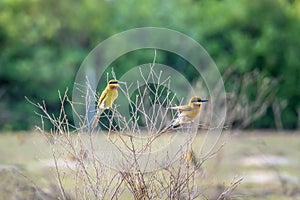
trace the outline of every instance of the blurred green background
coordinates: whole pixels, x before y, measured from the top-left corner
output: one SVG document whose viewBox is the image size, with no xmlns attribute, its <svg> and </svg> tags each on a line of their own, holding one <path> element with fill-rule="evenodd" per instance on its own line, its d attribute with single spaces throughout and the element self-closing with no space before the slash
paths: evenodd
<svg viewBox="0 0 300 200">
<path fill-rule="evenodd" d="M 252 121 L 246 122 L 238 118 L 230 119 L 231 127 L 250 128 L 290 129 L 299 129 L 300 125 L 300 38 L 300 0 L 239 0 L 235 1 L 227 0 L 190 0 L 174 1 L 146 0 L 142 1 L 134 0 L 108 0 L 104 1 L 94 0 L 84 0 L 80 1 L 68 0 L 61 1 L 47 0 L 0 0 L 0 130 L 4 131 L 15 130 L 28 130 L 39 124 L 40 118 L 34 114 L 35 108 L 24 99 L 25 95 L 34 102 L 41 102 L 45 100 L 49 112 L 57 114 L 59 106 L 58 90 L 64 91 L 67 87 L 72 92 L 75 75 L 82 61 L 98 43 L 119 32 L 138 27 L 151 26 L 170 28 L 181 32 L 193 38 L 206 49 L 217 65 L 221 73 L 226 76 L 225 83 L 226 89 L 229 95 L 243 93 L 243 97 L 238 98 L 242 103 L 246 97 L 248 103 L 255 102 L 257 107 L 264 106 L 263 110 L 256 109 L 248 114 L 255 116 Z M 151 60 L 153 55 L 140 53 L 122 59 L 122 66 L 129 67 L 140 63 L 144 56 Z M 173 55 L 166 55 L 159 59 L 160 63 L 172 64 L 176 68 L 180 68 L 182 63 L 179 58 Z M 196 78 L 193 72 L 186 70 L 187 75 L 192 80 Z M 259 99 L 261 91 L 268 99 Z M 238 87 L 246 83 L 247 88 Z M 248 111 L 242 111 L 246 113 L 242 117 L 246 118 Z M 237 108 L 232 112 L 240 112 Z"/>
</svg>

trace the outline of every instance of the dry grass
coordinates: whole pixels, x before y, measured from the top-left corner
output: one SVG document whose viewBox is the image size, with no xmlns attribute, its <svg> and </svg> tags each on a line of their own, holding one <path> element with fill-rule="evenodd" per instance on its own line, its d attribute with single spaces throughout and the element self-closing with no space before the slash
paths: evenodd
<svg viewBox="0 0 300 200">
<path fill-rule="evenodd" d="M 298 160 L 300 149 L 300 141 L 299 134 L 294 133 L 260 132 L 254 132 L 224 133 L 229 137 L 225 146 L 215 157 L 205 162 L 195 175 L 195 183 L 201 192 L 200 199 L 216 199 L 230 184 L 231 180 L 237 175 L 244 178 L 242 182 L 231 195 L 232 199 L 296 199 L 300 197 L 299 182 L 293 182 L 300 177 L 299 169 L 300 165 Z M 0 199 L 12 199 L 12 194 L 17 194 L 25 196 L 33 194 L 28 192 L 23 193 L 21 189 L 15 190 L 15 185 L 23 186 L 24 181 L 32 187 L 22 187 L 29 189 L 38 185 L 40 190 L 46 193 L 51 193 L 52 190 L 60 193 L 57 186 L 55 167 L 51 153 L 51 145 L 45 137 L 37 133 L 28 133 L 24 132 L 25 140 L 23 144 L 19 145 L 15 134 L 8 134 L 2 133 L 0 136 L 0 151 L 1 153 L 0 162 L 3 168 L 9 168 L 13 167 L 18 170 L 17 174 L 10 176 L 1 182 L 1 191 L 8 191 L 0 194 Z M 67 159 L 68 154 L 62 150 L 63 152 L 58 160 L 59 168 L 63 175 L 63 185 L 67 194 L 73 194 L 76 185 L 74 169 L 77 161 Z M 117 197 L 120 199 L 128 199 L 132 198 L 132 194 L 123 182 L 120 186 L 120 191 L 124 191 Z M 203 141 L 205 135 L 201 134 L 194 139 L 193 148 L 197 149 Z M 273 161 L 271 155 L 288 161 L 286 164 L 274 163 L 272 167 L 267 164 Z M 92 163 L 89 156 L 85 161 L 91 174 L 93 172 Z M 112 177 L 117 171 L 103 167 L 107 169 L 105 177 Z M 164 170 L 154 172 L 156 176 L 163 176 L 168 177 L 168 172 Z M 247 163 L 249 159 L 256 159 L 255 163 L 261 162 L 262 165 Z M 79 187 L 85 183 L 78 184 Z M 77 198 L 71 195 L 72 199 Z M 153 175 L 150 173 L 147 177 Z M 268 182 L 259 182 L 264 180 Z M 269 179 L 261 179 L 264 177 Z"/>
</svg>

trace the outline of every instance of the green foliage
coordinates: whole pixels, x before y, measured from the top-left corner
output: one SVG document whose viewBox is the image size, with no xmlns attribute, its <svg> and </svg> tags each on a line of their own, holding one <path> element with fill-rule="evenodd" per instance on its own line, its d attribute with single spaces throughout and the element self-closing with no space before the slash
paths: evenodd
<svg viewBox="0 0 300 200">
<path fill-rule="evenodd" d="M 300 42 L 299 38 L 300 28 L 300 1 L 276 0 L 256 0 L 252 1 L 244 0 L 233 1 L 227 0 L 184 0 L 179 2 L 168 0 L 164 1 L 152 0 L 141 1 L 133 0 L 126 1 L 116 0 L 105 1 L 85 0 L 81 1 L 27 0 L 2 0 L 0 6 L 0 129 L 29 129 L 39 120 L 33 113 L 33 108 L 25 101 L 24 96 L 28 96 L 31 100 L 40 102 L 45 100 L 51 112 L 57 113 L 59 101 L 57 91 L 67 88 L 72 91 L 73 80 L 79 66 L 90 50 L 106 38 L 118 32 L 137 27 L 150 26 L 158 26 L 178 30 L 192 37 L 205 47 L 223 73 L 230 66 L 241 75 L 259 68 L 263 76 L 268 76 L 279 81 L 276 98 L 280 100 L 288 100 L 288 105 L 282 113 L 282 120 L 285 128 L 297 128 L 297 110 L 300 106 L 300 71 L 299 62 Z M 153 54 L 147 53 L 133 53 L 127 57 L 122 57 L 112 65 L 117 74 L 126 72 L 133 66 L 152 60 Z M 184 60 L 175 55 L 163 53 L 158 55 L 159 62 L 172 66 L 180 71 L 184 69 L 186 77 L 192 80 L 196 78 L 193 71 Z M 256 123 L 254 127 L 274 128 L 273 113 L 268 111 L 260 120 L 271 123 Z M 114 64 L 123 65 L 119 70 Z"/>
</svg>

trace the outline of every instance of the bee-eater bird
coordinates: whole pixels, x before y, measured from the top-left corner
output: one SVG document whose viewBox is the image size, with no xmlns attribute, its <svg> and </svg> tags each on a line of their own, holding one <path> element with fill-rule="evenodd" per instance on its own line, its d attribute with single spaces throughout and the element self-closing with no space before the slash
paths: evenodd
<svg viewBox="0 0 300 200">
<path fill-rule="evenodd" d="M 191 163 L 196 169 L 200 167 L 200 162 L 197 160 L 196 155 L 192 149 L 191 149 L 187 151 L 186 156 L 186 161 L 187 163 Z"/>
<path fill-rule="evenodd" d="M 103 111 L 110 108 L 115 100 L 118 96 L 118 90 L 119 84 L 124 84 L 126 83 L 116 80 L 110 80 L 108 83 L 108 84 L 104 91 L 102 92 L 97 104 L 97 111 L 92 125 L 92 129 L 96 127 L 101 114 Z"/>
<path fill-rule="evenodd" d="M 200 112 L 201 103 L 209 101 L 207 100 L 202 100 L 201 98 L 197 97 L 192 97 L 190 100 L 188 105 L 184 105 L 180 106 L 172 107 L 169 109 L 175 109 L 179 111 L 180 112 L 177 118 L 176 118 L 167 126 L 162 130 L 158 133 L 160 134 L 164 133 L 172 129 L 178 128 L 181 125 L 187 123 L 193 122 L 193 120 L 197 117 Z"/>
</svg>

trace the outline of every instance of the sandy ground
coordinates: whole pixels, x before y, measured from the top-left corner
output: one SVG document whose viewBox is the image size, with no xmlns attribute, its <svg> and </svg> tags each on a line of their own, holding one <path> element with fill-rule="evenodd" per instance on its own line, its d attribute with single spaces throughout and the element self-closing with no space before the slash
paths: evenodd
<svg viewBox="0 0 300 200">
<path fill-rule="evenodd" d="M 203 169 L 206 179 L 211 181 L 211 184 L 224 184 L 229 183 L 235 177 L 243 177 L 242 184 L 237 188 L 236 193 L 243 199 L 259 198 L 280 199 L 288 198 L 293 199 L 300 199 L 300 132 L 274 132 L 252 131 L 250 132 L 227 132 L 223 134 L 221 143 L 225 142 L 224 147 L 219 151 L 217 155 L 204 165 Z M 46 183 L 48 180 L 52 184 L 56 184 L 55 177 L 55 163 L 52 157 L 52 150 L 48 139 L 36 133 L 31 133 L 21 132 L 16 134 L 9 133 L 4 133 L 0 134 L 0 171 L 2 172 L 8 169 L 19 170 L 35 183 L 41 182 Z M 72 158 L 68 153 L 63 153 L 57 160 L 57 168 L 76 169 L 76 159 Z M 195 139 L 193 148 L 197 150 L 203 140 L 202 134 Z M 50 184 L 43 184 L 46 186 Z"/>
</svg>

